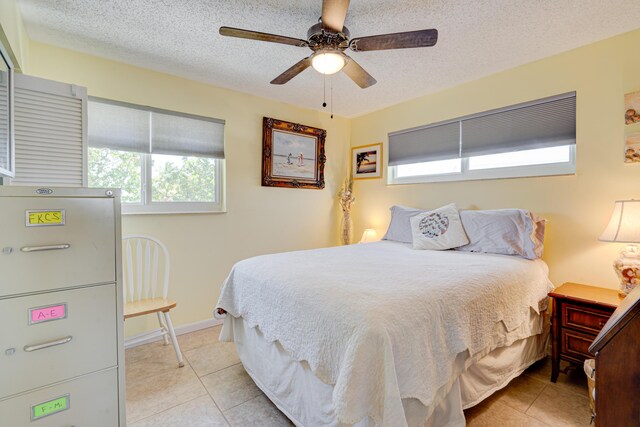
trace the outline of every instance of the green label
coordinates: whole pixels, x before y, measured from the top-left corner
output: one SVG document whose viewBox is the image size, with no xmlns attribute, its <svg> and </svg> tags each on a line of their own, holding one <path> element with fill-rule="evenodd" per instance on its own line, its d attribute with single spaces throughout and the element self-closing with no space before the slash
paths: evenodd
<svg viewBox="0 0 640 427">
<path fill-rule="evenodd" d="M 61 397 L 45 402 L 32 406 L 32 419 L 34 420 L 66 410 L 69 408 L 69 394 Z"/>
</svg>

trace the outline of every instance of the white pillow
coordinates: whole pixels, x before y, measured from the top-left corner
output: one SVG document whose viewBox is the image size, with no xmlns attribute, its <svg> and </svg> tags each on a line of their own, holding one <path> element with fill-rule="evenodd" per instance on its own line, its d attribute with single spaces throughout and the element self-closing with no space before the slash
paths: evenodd
<svg viewBox="0 0 640 427">
<path fill-rule="evenodd" d="M 542 257 L 545 227 L 545 220 L 537 217 L 534 213 L 519 209 L 501 209 L 497 210 L 482 210 L 478 211 L 464 210 L 460 212 L 461 222 L 470 241 L 468 245 L 455 249 L 461 251 L 491 253 L 510 255 L 517 255 L 527 259 L 534 259 Z"/>
<path fill-rule="evenodd" d="M 470 242 L 465 232 L 457 209 L 455 204 L 450 204 L 437 209 L 418 214 L 410 218 L 414 249 L 445 250 L 465 245 Z"/>
<path fill-rule="evenodd" d="M 382 240 L 388 240 L 406 243 L 412 243 L 413 239 L 411 229 L 410 218 L 422 212 L 427 212 L 427 210 L 422 210 L 420 209 L 407 207 L 399 205 L 395 205 L 390 208 L 391 218 L 388 229 Z"/>
</svg>

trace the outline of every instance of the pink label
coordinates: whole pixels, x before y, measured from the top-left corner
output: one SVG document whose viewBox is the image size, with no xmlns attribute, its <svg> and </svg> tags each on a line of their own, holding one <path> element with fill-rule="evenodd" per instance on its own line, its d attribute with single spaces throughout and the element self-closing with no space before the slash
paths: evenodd
<svg viewBox="0 0 640 427">
<path fill-rule="evenodd" d="M 53 320 L 61 319 L 66 317 L 66 304 L 59 304 L 42 308 L 30 309 L 30 323 L 33 324 Z"/>
</svg>

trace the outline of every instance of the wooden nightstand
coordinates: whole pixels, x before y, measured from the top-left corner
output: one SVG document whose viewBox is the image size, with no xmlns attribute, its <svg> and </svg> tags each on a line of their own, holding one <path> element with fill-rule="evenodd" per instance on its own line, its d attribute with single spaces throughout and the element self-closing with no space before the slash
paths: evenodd
<svg viewBox="0 0 640 427">
<path fill-rule="evenodd" d="M 565 283 L 548 294 L 553 300 L 552 331 L 552 368 L 551 381 L 556 383 L 560 370 L 560 361 L 563 360 L 572 364 L 563 370 L 564 374 L 573 365 L 581 366 L 586 359 L 595 357 L 587 351 L 590 345 L 622 300 L 618 295 L 617 290 L 577 284 L 573 283 Z"/>
</svg>

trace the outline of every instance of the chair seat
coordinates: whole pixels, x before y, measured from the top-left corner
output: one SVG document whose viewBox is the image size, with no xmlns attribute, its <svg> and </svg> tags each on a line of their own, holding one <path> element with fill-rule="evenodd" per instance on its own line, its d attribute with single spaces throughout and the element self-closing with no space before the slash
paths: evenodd
<svg viewBox="0 0 640 427">
<path fill-rule="evenodd" d="M 126 302 L 124 309 L 124 317 L 125 319 L 157 312 L 166 312 L 176 307 L 176 302 L 162 298 L 156 298 L 152 299 L 147 299 L 134 302 Z"/>
</svg>

